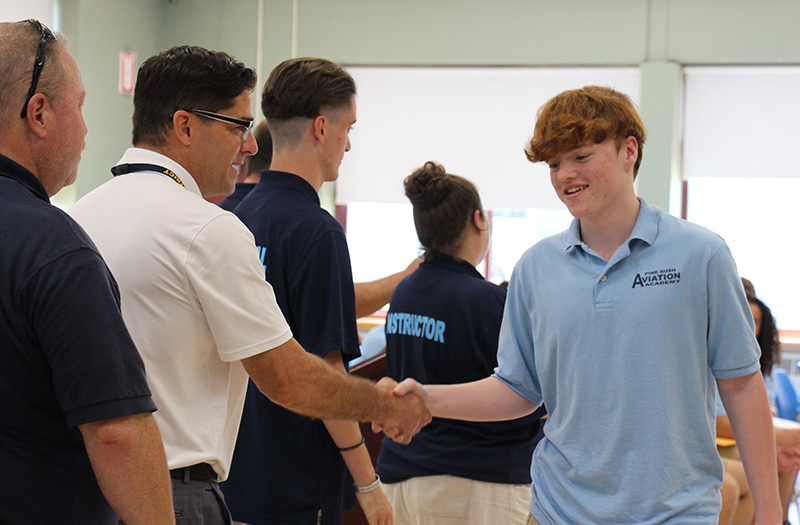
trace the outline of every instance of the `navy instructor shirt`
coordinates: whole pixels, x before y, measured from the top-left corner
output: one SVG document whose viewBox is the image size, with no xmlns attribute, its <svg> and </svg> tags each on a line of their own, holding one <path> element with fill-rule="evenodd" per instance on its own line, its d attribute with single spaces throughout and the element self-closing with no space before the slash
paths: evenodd
<svg viewBox="0 0 800 525">
<path fill-rule="evenodd" d="M 117 524 L 119 519 L 101 494 L 77 425 L 155 410 L 146 380 L 143 363 L 122 321 L 117 285 L 90 238 L 66 213 L 51 205 L 44 186 L 30 171 L 0 154 L 0 346 L 0 462 L 4 481 L 0 496 L 0 523 L 32 523 Z"/>
<path fill-rule="evenodd" d="M 268 281 L 273 288 L 277 302 L 295 337 L 305 350 L 321 357 L 334 350 L 342 350 L 345 362 L 360 355 L 355 312 L 355 297 L 349 253 L 343 228 L 327 211 L 320 207 L 318 195 L 312 186 L 302 178 L 286 172 L 264 171 L 256 186 L 235 209 L 235 213 L 253 233 Z M 336 523 L 343 509 L 355 504 L 351 480 L 340 454 L 322 421 L 295 414 L 269 401 L 250 381 L 241 424 L 229 477 L 222 487 L 234 519 L 256 525 L 263 523 L 315 523 L 321 510 L 323 523 Z"/>
<path fill-rule="evenodd" d="M 393 293 L 385 326 L 388 375 L 397 381 L 410 377 L 424 384 L 453 384 L 471 382 L 490 376 L 497 365 L 497 347 L 507 290 L 485 280 L 469 262 L 432 251 L 414 272 L 402 280 Z M 486 423 L 436 418 L 419 432 L 408 445 L 401 445 L 385 437 L 376 468 L 384 483 L 397 483 L 417 476 L 448 475 L 495 483 L 529 484 L 532 451 L 541 438 L 539 417 L 545 413 L 542 407 L 532 414 L 516 420 Z"/>
</svg>

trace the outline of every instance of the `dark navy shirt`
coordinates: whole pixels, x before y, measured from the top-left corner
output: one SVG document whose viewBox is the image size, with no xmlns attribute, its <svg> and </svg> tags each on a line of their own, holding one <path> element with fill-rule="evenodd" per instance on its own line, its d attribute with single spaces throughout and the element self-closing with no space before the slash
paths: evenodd
<svg viewBox="0 0 800 525">
<path fill-rule="evenodd" d="M 344 232 L 340 224 L 319 205 L 318 195 L 310 184 L 296 175 L 266 170 L 255 188 L 234 211 L 253 233 L 265 269 L 266 277 L 272 286 L 278 303 L 296 339 L 307 351 L 322 357 L 332 350 L 342 350 L 345 361 L 360 355 L 355 313 L 355 298 L 349 253 Z M 298 415 L 271 402 L 250 382 L 243 417 L 228 481 L 223 484 L 223 490 L 235 520 L 254 524 L 299 523 L 316 523 L 317 511 L 323 510 L 323 523 L 336 523 L 344 507 L 353 505 L 352 485 L 341 457 L 322 421 Z"/>
<path fill-rule="evenodd" d="M 117 285 L 91 240 L 69 216 L 50 204 L 45 188 L 31 172 L 0 154 L 0 378 L 0 461 L 4 482 L 0 497 L 0 523 L 33 523 L 116 524 L 118 519 L 99 489 L 77 425 L 155 410 L 146 380 L 143 363 L 123 323 L 120 311 Z"/>
<path fill-rule="evenodd" d="M 240 183 L 236 183 L 235 186 L 234 192 L 218 204 L 223 209 L 233 212 L 236 207 L 251 190 L 255 188 L 256 183 L 247 183 L 244 182 Z"/>
<path fill-rule="evenodd" d="M 392 295 L 386 323 L 387 363 L 389 376 L 398 381 L 411 377 L 424 384 L 452 384 L 470 382 L 490 376 L 497 365 L 497 347 L 506 294 L 505 289 L 486 281 L 472 265 L 465 261 L 433 252 L 415 272 L 403 279 Z M 508 422 L 478 423 L 436 418 L 406 445 L 400 445 L 385 437 L 376 469 L 384 482 L 393 483 L 419 476 L 447 474 L 486 482 L 529 484 L 532 452 L 539 439 L 541 410 L 526 417 Z"/>
</svg>

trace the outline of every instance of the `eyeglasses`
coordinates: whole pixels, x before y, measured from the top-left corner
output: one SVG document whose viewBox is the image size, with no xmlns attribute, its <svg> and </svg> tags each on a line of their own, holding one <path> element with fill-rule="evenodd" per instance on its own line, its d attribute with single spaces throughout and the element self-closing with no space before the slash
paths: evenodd
<svg viewBox="0 0 800 525">
<path fill-rule="evenodd" d="M 40 35 L 39 43 L 35 60 L 31 85 L 21 112 L 21 119 L 26 117 L 28 104 L 35 93 L 45 60 L 45 46 L 49 39 L 57 40 L 56 36 L 52 32 L 52 31 L 39 21 L 34 19 L 28 19 L 27 21 L 36 27 Z"/>
<path fill-rule="evenodd" d="M 242 142 L 245 142 L 249 137 L 251 133 L 253 125 L 253 120 L 241 119 L 204 110 L 194 109 L 187 111 L 198 116 L 223 122 L 233 124 L 244 129 L 241 138 Z"/>
</svg>

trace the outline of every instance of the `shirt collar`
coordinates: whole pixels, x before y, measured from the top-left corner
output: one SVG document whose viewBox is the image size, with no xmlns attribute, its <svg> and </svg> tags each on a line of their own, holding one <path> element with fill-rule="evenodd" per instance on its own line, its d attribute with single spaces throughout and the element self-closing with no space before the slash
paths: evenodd
<svg viewBox="0 0 800 525">
<path fill-rule="evenodd" d="M 185 188 L 202 197 L 202 194 L 198 185 L 192 176 L 184 167 L 174 160 L 164 155 L 148 149 L 134 147 L 126 150 L 123 156 L 117 164 L 134 164 L 139 163 L 154 164 L 168 169 L 174 172 L 181 180 L 184 184 Z M 164 177 L 169 178 L 166 174 L 159 174 Z"/>
<path fill-rule="evenodd" d="M 289 189 L 297 191 L 303 196 L 318 205 L 320 205 L 319 196 L 310 183 L 298 175 L 286 172 L 270 170 L 266 170 L 261 173 L 260 181 L 257 186 L 273 189 Z"/>
<path fill-rule="evenodd" d="M 47 192 L 40 180 L 28 169 L 4 155 L 0 154 L 0 176 L 4 176 L 18 182 L 27 188 L 38 197 L 47 202 L 50 202 Z"/>
<path fill-rule="evenodd" d="M 641 205 L 637 220 L 631 233 L 623 244 L 629 245 L 632 240 L 637 239 L 641 240 L 650 245 L 654 242 L 658 232 L 658 227 L 659 217 L 657 208 L 648 204 L 645 199 L 641 197 L 637 197 Z M 566 242 L 564 248 L 565 252 L 578 247 L 587 248 L 580 236 L 580 220 L 575 217 L 566 233 Z"/>
<path fill-rule="evenodd" d="M 440 252 L 432 251 L 426 254 L 426 260 L 421 263 L 420 267 L 431 266 L 435 266 L 466 274 L 485 280 L 484 276 L 480 274 L 475 267 L 467 261 Z"/>
<path fill-rule="evenodd" d="M 4 155 L 0 155 L 0 176 L 7 177 L 18 182 L 30 190 L 35 195 L 44 201 L 50 202 L 50 197 L 41 181 L 26 167 L 10 159 Z"/>
</svg>

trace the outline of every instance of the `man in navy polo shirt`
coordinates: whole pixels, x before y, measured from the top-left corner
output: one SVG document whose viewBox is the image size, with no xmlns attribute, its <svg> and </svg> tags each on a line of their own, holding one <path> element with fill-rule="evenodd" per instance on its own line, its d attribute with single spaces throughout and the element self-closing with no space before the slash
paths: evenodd
<svg viewBox="0 0 800 525">
<path fill-rule="evenodd" d="M 117 285 L 89 237 L 70 217 L 49 203 L 49 197 L 75 181 L 86 130 L 81 111 L 85 93 L 76 61 L 66 49 L 64 35 L 55 35 L 36 20 L 0 24 L 0 61 L 5 69 L 0 77 L 0 209 L 0 280 L 0 460 L 4 480 L 0 498 L 0 523 L 66 523 L 117 524 L 121 518 L 128 524 L 174 523 L 166 459 L 158 428 L 151 413 L 155 410 L 140 357 L 122 320 Z"/>
<path fill-rule="evenodd" d="M 356 119 L 355 84 L 351 76 L 338 65 L 323 59 L 306 58 L 287 60 L 275 68 L 265 84 L 262 106 L 275 145 L 271 171 L 263 172 L 259 183 L 234 211 L 254 234 L 266 273 L 280 308 L 300 344 L 344 373 L 346 362 L 360 355 L 355 317 L 371 313 L 387 303 L 396 284 L 417 265 L 387 278 L 354 286 L 347 243 L 342 226 L 320 206 L 318 192 L 324 182 L 337 180 L 340 162 L 350 147 L 348 134 Z M 249 387 L 230 477 L 223 489 L 235 520 L 255 524 L 310 523 L 341 524 L 343 509 L 353 505 L 353 482 L 359 503 L 371 524 L 391 522 L 391 508 L 381 489 L 356 422 L 312 419 L 289 412 L 260 395 L 252 381 Z"/>
<path fill-rule="evenodd" d="M 712 232 L 666 214 L 635 195 L 634 180 L 640 165 L 646 132 L 635 107 L 627 96 L 609 88 L 589 86 L 556 95 L 539 110 L 533 136 L 525 153 L 532 162 L 548 162 L 552 186 L 575 219 L 568 230 L 537 243 L 522 256 L 512 275 L 500 334 L 497 369 L 492 377 L 470 383 L 421 387 L 409 379 L 394 391 L 427 393 L 433 416 L 482 421 L 517 417 L 544 403 L 550 415 L 532 461 L 532 494 L 530 523 L 699 524 L 717 523 L 723 470 L 715 444 L 715 389 L 728 410 L 756 504 L 757 523 L 781 523 L 772 425 L 751 315 L 731 254 L 723 240 Z"/>
</svg>

